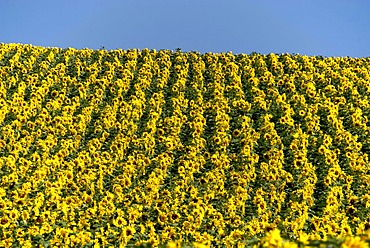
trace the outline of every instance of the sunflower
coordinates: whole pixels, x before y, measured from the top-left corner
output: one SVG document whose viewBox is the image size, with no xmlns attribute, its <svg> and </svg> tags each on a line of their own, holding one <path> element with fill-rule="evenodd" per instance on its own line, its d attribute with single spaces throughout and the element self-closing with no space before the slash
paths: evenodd
<svg viewBox="0 0 370 248">
<path fill-rule="evenodd" d="M 54 90 L 51 92 L 51 97 L 54 98 L 58 96 L 58 91 Z"/>
<path fill-rule="evenodd" d="M 220 145 L 221 143 L 221 138 L 217 136 L 218 137 L 215 137 L 213 138 L 214 142 L 216 145 Z"/>
<path fill-rule="evenodd" d="M 121 186 L 121 185 L 116 184 L 113 186 L 113 190 L 117 195 L 121 195 L 123 191 L 122 187 Z"/>
<path fill-rule="evenodd" d="M 280 121 L 281 124 L 286 124 L 287 123 L 287 119 L 284 115 L 283 117 L 281 117 L 279 121 Z"/>
<path fill-rule="evenodd" d="M 325 150 L 326 150 L 325 147 L 321 145 L 318 150 L 319 154 L 324 154 Z"/>
<path fill-rule="evenodd" d="M 167 219 L 167 217 L 165 213 L 160 213 L 158 217 L 158 222 L 160 225 L 164 225 L 166 223 Z"/>
<path fill-rule="evenodd" d="M 201 185 L 203 185 L 207 183 L 207 179 L 203 177 L 199 180 L 199 181 Z"/>
<path fill-rule="evenodd" d="M 351 206 L 350 206 L 346 209 L 346 213 L 350 215 L 353 215 L 357 210 L 355 207 Z"/>
<path fill-rule="evenodd" d="M 15 220 L 18 218 L 19 214 L 18 210 L 13 209 L 13 210 L 10 211 L 8 215 L 11 219 L 12 220 L 14 221 Z"/>
<path fill-rule="evenodd" d="M 267 133 L 264 135 L 264 137 L 267 141 L 268 140 L 272 138 L 271 134 Z"/>
<path fill-rule="evenodd" d="M 178 173 L 181 175 L 185 173 L 185 168 L 183 166 L 179 166 L 178 169 Z"/>
<path fill-rule="evenodd" d="M 127 224 L 126 220 L 123 218 L 119 216 L 119 217 L 116 218 L 113 222 L 113 224 L 117 227 L 121 228 L 125 225 Z"/>
<path fill-rule="evenodd" d="M 162 128 L 158 128 L 157 131 L 158 136 L 162 136 L 166 133 L 165 132 Z"/>
<path fill-rule="evenodd" d="M 331 184 L 331 179 L 332 178 L 328 177 L 324 179 L 324 183 L 327 187 L 328 186 Z"/>
<path fill-rule="evenodd" d="M 173 212 L 171 215 L 171 219 L 174 223 L 175 222 L 179 221 L 180 217 L 180 216 L 177 212 Z"/>
<path fill-rule="evenodd" d="M 324 139 L 323 144 L 327 147 L 329 147 L 331 145 L 331 141 L 327 139 Z"/>
<path fill-rule="evenodd" d="M 333 161 L 330 157 L 326 157 L 328 158 L 325 158 L 325 162 L 328 164 L 332 164 L 333 162 Z"/>
<path fill-rule="evenodd" d="M 16 237 L 19 238 L 24 237 L 25 233 L 23 230 L 23 229 L 20 228 L 16 230 Z"/>
<path fill-rule="evenodd" d="M 10 225 L 10 221 L 8 217 L 7 216 L 3 216 L 0 220 L 0 226 L 4 228 L 6 228 Z"/>
<path fill-rule="evenodd" d="M 122 233 L 125 237 L 129 238 L 133 238 L 132 237 L 136 232 L 135 228 L 134 228 L 130 226 L 129 226 L 125 228 Z"/>
<path fill-rule="evenodd" d="M 241 133 L 242 132 L 238 129 L 234 129 L 236 130 L 233 130 L 232 135 L 235 137 L 239 137 Z"/>
<path fill-rule="evenodd" d="M 27 128 L 31 129 L 32 130 L 35 126 L 35 124 L 33 122 L 29 121 L 27 123 Z"/>
<path fill-rule="evenodd" d="M 205 155 L 203 155 L 205 160 L 209 159 L 210 157 L 210 153 L 208 151 L 203 154 Z"/>
</svg>

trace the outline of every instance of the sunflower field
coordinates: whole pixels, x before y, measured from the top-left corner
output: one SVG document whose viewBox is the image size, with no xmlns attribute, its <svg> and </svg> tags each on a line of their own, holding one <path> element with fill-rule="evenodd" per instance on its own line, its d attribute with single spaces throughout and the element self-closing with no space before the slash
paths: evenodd
<svg viewBox="0 0 370 248">
<path fill-rule="evenodd" d="M 144 49 L 116 50 L 66 49 L 2 43 L 0 47 L 0 247 L 291 247 L 368 247 L 370 236 L 370 122 L 370 58 L 305 56 L 286 54 L 257 54 L 207 53 Z"/>
</svg>

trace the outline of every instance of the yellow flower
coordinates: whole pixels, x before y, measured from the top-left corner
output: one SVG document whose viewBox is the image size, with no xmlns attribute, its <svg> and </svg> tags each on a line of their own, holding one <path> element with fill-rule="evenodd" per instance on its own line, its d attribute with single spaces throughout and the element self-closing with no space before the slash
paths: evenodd
<svg viewBox="0 0 370 248">
<path fill-rule="evenodd" d="M 264 136 L 265 139 L 267 140 L 271 139 L 272 136 L 270 135 L 272 134 L 266 133 Z"/>
<path fill-rule="evenodd" d="M 162 136 L 166 133 L 165 132 L 162 128 L 158 128 L 157 131 L 158 136 Z"/>
<path fill-rule="evenodd" d="M 121 186 L 122 185 L 116 184 L 114 184 L 113 188 L 114 194 L 115 192 L 118 196 L 122 196 L 123 190 Z"/>
<path fill-rule="evenodd" d="M 10 223 L 10 221 L 8 217 L 7 216 L 3 216 L 0 220 L 0 226 L 4 228 L 5 228 L 9 227 Z"/>
<path fill-rule="evenodd" d="M 276 228 L 268 234 L 265 238 L 265 239 L 264 247 L 270 247 L 270 245 L 274 246 L 275 247 L 281 247 L 283 243 L 283 240 L 280 235 L 280 230 Z"/>
<path fill-rule="evenodd" d="M 134 228 L 130 226 L 123 228 L 122 232 L 120 236 L 120 238 L 123 238 L 125 240 L 131 239 L 136 232 L 135 228 Z"/>
<path fill-rule="evenodd" d="M 117 217 L 113 222 L 113 224 L 117 227 L 121 228 L 127 224 L 126 220 L 125 219 L 121 217 Z"/>
<path fill-rule="evenodd" d="M 158 223 L 162 225 L 165 225 L 167 220 L 167 215 L 165 213 L 161 212 L 162 213 L 159 213 L 158 219 Z"/>
<path fill-rule="evenodd" d="M 361 239 L 361 238 L 357 236 L 358 237 L 347 236 L 343 244 L 342 245 L 343 248 L 367 248 L 369 247 L 368 243 L 362 240 Z"/>
<path fill-rule="evenodd" d="M 174 211 L 171 215 L 171 220 L 175 222 L 179 221 L 179 220 L 181 216 L 179 213 L 175 212 Z"/>
<path fill-rule="evenodd" d="M 25 233 L 23 229 L 22 228 L 18 228 L 16 231 L 16 236 L 17 238 L 21 238 L 24 237 Z"/>
<path fill-rule="evenodd" d="M 175 242 L 170 242 L 167 244 L 167 248 L 177 248 L 177 243 Z"/>
<path fill-rule="evenodd" d="M 39 234 L 39 227 L 37 226 L 32 226 L 28 228 L 27 233 L 32 236 L 37 236 L 35 235 Z"/>
<path fill-rule="evenodd" d="M 25 240 L 19 239 L 20 241 L 20 246 L 24 248 L 31 248 L 33 247 L 32 242 L 31 240 Z"/>
<path fill-rule="evenodd" d="M 0 187 L 0 196 L 1 198 L 5 196 L 6 196 L 6 190 L 2 187 Z"/>
<path fill-rule="evenodd" d="M 221 138 L 217 136 L 213 138 L 213 140 L 216 145 L 220 145 L 221 143 Z"/>
<path fill-rule="evenodd" d="M 304 116 L 305 115 L 305 111 L 304 110 L 300 110 L 299 113 L 300 116 Z"/>
<path fill-rule="evenodd" d="M 211 247 L 204 244 L 196 242 L 194 242 L 192 243 L 194 248 L 206 248 Z"/>
<path fill-rule="evenodd" d="M 181 176 L 182 175 L 185 173 L 185 168 L 183 166 L 179 166 L 178 168 L 178 172 Z"/>
<path fill-rule="evenodd" d="M 283 244 L 283 248 L 298 248 L 298 244 L 294 242 L 284 242 Z"/>
<path fill-rule="evenodd" d="M 94 246 L 92 247 L 96 248 L 100 248 L 100 245 L 98 240 L 97 239 L 93 241 L 96 241 L 94 242 Z"/>
<path fill-rule="evenodd" d="M 14 209 L 8 212 L 10 213 L 8 215 L 12 221 L 14 221 L 18 218 L 20 214 L 19 214 L 18 210 Z"/>
<path fill-rule="evenodd" d="M 40 230 L 40 234 L 42 235 L 46 233 L 49 233 L 53 230 L 52 225 L 51 227 L 49 223 L 43 223 L 41 228 Z"/>
<path fill-rule="evenodd" d="M 309 244 L 308 243 L 308 239 L 309 241 L 310 236 L 302 231 L 300 231 L 299 234 L 299 241 L 300 241 L 305 245 Z"/>
</svg>

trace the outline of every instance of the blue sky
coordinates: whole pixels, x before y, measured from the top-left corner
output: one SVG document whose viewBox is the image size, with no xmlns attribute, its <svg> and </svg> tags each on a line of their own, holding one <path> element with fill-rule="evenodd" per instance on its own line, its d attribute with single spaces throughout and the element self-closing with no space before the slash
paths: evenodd
<svg viewBox="0 0 370 248">
<path fill-rule="evenodd" d="M 264 54 L 273 53 L 290 53 L 306 55 L 370 57 L 370 1 L 363 0 L 290 0 L 265 0 L 147 0 L 64 0 L 60 1 L 50 0 L 0 0 L 0 43 L 16 43 L 65 48 L 69 47 L 98 49 L 102 47 L 106 49 L 129 49 L 133 48 L 166 49 L 174 50 L 180 47 L 182 51 L 217 52 L 250 53 L 255 52 Z"/>
</svg>

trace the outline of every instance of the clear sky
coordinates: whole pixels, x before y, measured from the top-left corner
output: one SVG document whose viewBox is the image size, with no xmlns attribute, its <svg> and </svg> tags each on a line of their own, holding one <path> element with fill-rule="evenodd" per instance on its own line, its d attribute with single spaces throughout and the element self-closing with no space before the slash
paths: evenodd
<svg viewBox="0 0 370 248">
<path fill-rule="evenodd" d="M 182 51 L 217 52 L 250 53 L 255 52 L 264 54 L 273 53 L 290 53 L 306 55 L 370 57 L 370 0 L 364 0 L 239 0 L 97 0 L 0 0 L 0 43 L 19 43 L 50 47 L 66 47 L 100 49 L 129 49 L 133 48 L 166 49 L 174 50 L 180 47 Z"/>
</svg>

